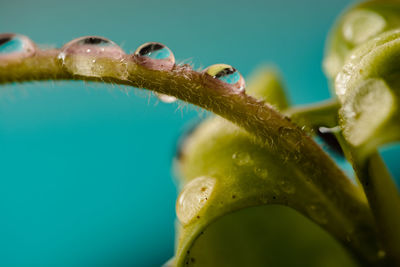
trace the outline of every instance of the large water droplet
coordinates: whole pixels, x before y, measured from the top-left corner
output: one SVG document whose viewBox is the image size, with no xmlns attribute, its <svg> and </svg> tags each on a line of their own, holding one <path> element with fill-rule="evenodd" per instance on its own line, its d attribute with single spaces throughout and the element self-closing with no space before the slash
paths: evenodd
<svg viewBox="0 0 400 267">
<path fill-rule="evenodd" d="M 173 96 L 168 95 L 155 92 L 154 91 L 155 96 L 161 101 L 165 103 L 172 103 L 178 101 L 176 100 L 178 99 Z"/>
<path fill-rule="evenodd" d="M 318 204 L 312 204 L 308 206 L 307 207 L 307 212 L 311 219 L 320 224 L 325 224 L 328 222 L 326 212 L 323 208 L 323 207 Z"/>
<path fill-rule="evenodd" d="M 246 152 L 237 152 L 232 155 L 232 158 L 236 165 L 240 166 L 251 165 L 253 164 L 253 161 L 250 155 Z"/>
<path fill-rule="evenodd" d="M 176 205 L 176 210 L 177 216 L 179 220 L 182 224 L 187 224 L 195 218 L 200 218 L 199 214 L 202 209 L 206 204 L 210 197 L 214 189 L 216 182 L 214 178 L 206 176 L 201 176 L 187 183 L 178 197 Z"/>
<path fill-rule="evenodd" d="M 150 42 L 142 45 L 136 50 L 134 54 L 136 59 L 138 63 L 150 69 L 159 70 L 171 70 L 174 66 L 175 62 L 175 58 L 171 50 L 166 46 L 160 43 L 154 42 Z"/>
<path fill-rule="evenodd" d="M 128 75 L 126 62 L 124 57 L 125 53 L 117 44 L 105 38 L 96 36 L 85 36 L 71 41 L 63 46 L 58 57 L 69 72 L 75 75 L 79 75 L 93 77 L 110 77 L 122 79 L 126 79 Z"/>
<path fill-rule="evenodd" d="M 36 48 L 35 44 L 27 37 L 22 35 L 10 33 L 6 33 L 4 34 L 0 34 L 0 60 L 16 60 L 28 57 L 34 55 Z"/>
<path fill-rule="evenodd" d="M 244 79 L 240 73 L 233 67 L 229 65 L 225 64 L 216 64 L 211 66 L 204 70 L 205 73 L 211 76 L 216 79 L 217 79 L 230 86 L 234 87 L 236 91 L 243 92 L 245 89 L 245 83 Z"/>
</svg>

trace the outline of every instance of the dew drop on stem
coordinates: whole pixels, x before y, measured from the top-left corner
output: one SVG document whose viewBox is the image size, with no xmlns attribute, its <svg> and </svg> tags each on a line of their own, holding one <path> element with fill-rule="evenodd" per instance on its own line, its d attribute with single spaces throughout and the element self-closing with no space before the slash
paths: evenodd
<svg viewBox="0 0 400 267">
<path fill-rule="evenodd" d="M 244 92 L 245 90 L 245 81 L 241 74 L 233 67 L 229 65 L 225 64 L 217 64 L 210 66 L 204 70 L 204 74 L 205 73 L 227 85 L 233 88 L 235 91 L 240 92 Z"/>
<path fill-rule="evenodd" d="M 178 99 L 173 96 L 168 95 L 155 92 L 154 91 L 154 95 L 162 102 L 167 103 L 172 103 L 178 101 L 176 100 Z"/>
<path fill-rule="evenodd" d="M 36 53 L 36 46 L 27 36 L 11 33 L 5 33 L 0 35 L 0 62 L 7 62 L 21 59 L 32 56 Z"/>
<path fill-rule="evenodd" d="M 74 75 L 78 75 L 92 77 L 110 77 L 122 79 L 126 79 L 128 74 L 127 69 L 127 65 L 125 61 L 125 52 L 116 44 L 110 40 L 103 37 L 95 36 L 85 36 L 72 40 L 63 46 L 58 57 L 61 61 L 64 67 Z"/>
<path fill-rule="evenodd" d="M 165 71 L 170 70 L 174 67 L 175 63 L 175 58 L 171 50 L 166 46 L 160 43 L 156 42 L 149 42 L 140 46 L 134 53 L 134 57 L 139 64 L 147 68 L 155 70 L 163 70 Z"/>
</svg>

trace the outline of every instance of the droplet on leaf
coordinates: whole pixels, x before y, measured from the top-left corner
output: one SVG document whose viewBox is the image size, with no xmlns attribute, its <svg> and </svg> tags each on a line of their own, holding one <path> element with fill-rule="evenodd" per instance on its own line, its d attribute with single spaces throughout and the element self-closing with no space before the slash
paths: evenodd
<svg viewBox="0 0 400 267">
<path fill-rule="evenodd" d="M 178 197 L 176 204 L 176 213 L 179 220 L 184 225 L 189 223 L 195 218 L 200 218 L 200 213 L 203 208 L 206 204 L 210 197 L 214 189 L 216 182 L 214 178 L 206 176 L 202 176 L 194 179 L 185 185 L 182 191 Z"/>
</svg>

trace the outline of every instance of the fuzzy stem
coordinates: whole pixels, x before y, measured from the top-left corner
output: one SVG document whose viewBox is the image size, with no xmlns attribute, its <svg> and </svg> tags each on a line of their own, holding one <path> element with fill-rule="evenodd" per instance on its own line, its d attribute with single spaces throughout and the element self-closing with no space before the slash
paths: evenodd
<svg viewBox="0 0 400 267">
<path fill-rule="evenodd" d="M 387 169 L 385 164 L 377 151 L 373 152 L 363 164 L 356 161 L 354 165 L 357 175 L 363 186 L 379 229 L 379 234 L 385 248 L 388 260 L 390 262 L 395 266 L 400 266 L 400 209 L 400 197 L 396 187 L 390 174 Z"/>
<path fill-rule="evenodd" d="M 379 256 L 386 258 L 386 264 L 389 266 L 400 266 L 400 228 L 398 227 L 400 224 L 400 195 L 389 172 L 378 151 L 373 151 L 366 159 L 364 155 L 360 160 L 359 152 L 347 143 L 342 134 L 338 133 L 337 137 L 346 157 L 351 163 L 359 181 L 363 188 L 369 203 L 375 222 L 377 226 L 379 239 L 383 246 L 383 250 L 379 252 Z"/>
<path fill-rule="evenodd" d="M 59 50 L 48 50 L 46 51 L 37 51 L 35 55 L 18 61 L 10 62 L 0 62 L 0 83 L 19 82 L 38 80 L 84 80 L 120 84 L 149 89 L 156 92 L 173 96 L 211 111 L 240 126 L 255 136 L 267 147 L 283 160 L 295 162 L 304 173 L 308 174 L 308 178 L 321 189 L 327 198 L 343 209 L 343 213 L 357 225 L 361 233 L 361 238 L 355 237 L 357 231 L 348 235 L 359 240 L 349 246 L 361 261 L 376 264 L 379 260 L 376 255 L 378 249 L 374 235 L 375 230 L 370 211 L 366 208 L 364 196 L 360 191 L 349 183 L 348 179 L 327 154 L 302 130 L 268 104 L 257 100 L 242 92 L 237 92 L 230 87 L 206 74 L 194 71 L 187 65 L 176 65 L 171 71 L 160 71 L 147 69 L 128 56 L 124 59 L 127 69 L 128 77 L 121 79 L 116 75 L 112 77 L 96 77 L 76 76 L 70 73 L 58 58 Z M 111 58 L 102 58 L 103 67 L 109 69 L 119 69 L 121 63 Z M 344 243 L 349 237 L 338 233 L 336 237 Z M 359 206 L 365 206 L 365 209 L 359 210 Z"/>
</svg>

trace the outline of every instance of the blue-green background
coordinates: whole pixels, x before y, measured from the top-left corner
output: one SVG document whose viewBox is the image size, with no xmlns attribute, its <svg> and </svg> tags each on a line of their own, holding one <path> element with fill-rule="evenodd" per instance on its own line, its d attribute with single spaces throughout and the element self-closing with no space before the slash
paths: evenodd
<svg viewBox="0 0 400 267">
<path fill-rule="evenodd" d="M 146 91 L 133 90 L 125 91 L 109 85 L 78 82 L 40 82 L 27 84 L 3 85 L 0 89 L 0 266 L 159 266 L 173 255 L 175 206 L 176 191 L 171 168 L 176 143 L 189 121 L 200 119 L 198 110 L 185 104 L 161 104 Z M 257 65 L 264 62 L 273 62 L 281 69 L 293 103 L 302 104 L 329 98 L 329 92 L 321 67 L 325 37 L 335 18 L 350 2 L 346 0 L 324 1 L 319 0 L 243 1 L 182 0 L 162 1 L 149 0 L 75 1 L 14 1 L 0 0 L 0 32 L 15 32 L 27 35 L 40 44 L 59 47 L 71 39 L 85 35 L 99 35 L 107 37 L 121 45 L 126 52 L 132 52 L 141 44 L 148 41 L 160 41 L 170 47 L 178 61 L 192 62 L 197 68 L 216 63 L 233 64 L 245 77 Z M 396 164 L 396 155 L 391 152 L 390 162 Z M 399 176 L 399 170 L 392 168 L 392 172 Z"/>
</svg>

